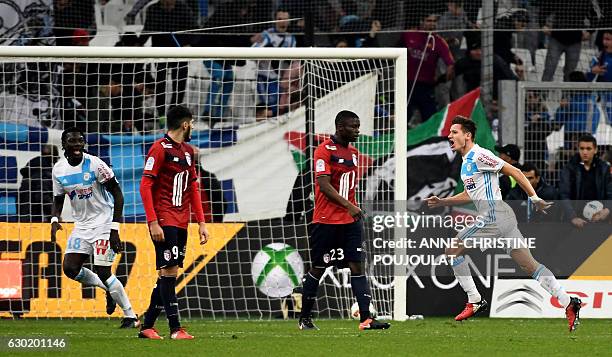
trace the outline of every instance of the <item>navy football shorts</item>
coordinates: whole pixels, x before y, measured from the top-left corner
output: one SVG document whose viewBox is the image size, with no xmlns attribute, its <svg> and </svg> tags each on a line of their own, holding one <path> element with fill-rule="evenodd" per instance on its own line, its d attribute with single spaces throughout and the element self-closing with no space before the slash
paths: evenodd
<svg viewBox="0 0 612 357">
<path fill-rule="evenodd" d="M 163 268 L 175 266 L 182 267 L 185 256 L 187 237 L 187 229 L 170 226 L 163 226 L 162 228 L 165 240 L 162 242 L 153 242 L 155 247 L 156 257 L 156 270 Z"/>
<path fill-rule="evenodd" d="M 314 223 L 311 227 L 312 231 L 310 237 L 311 257 L 314 267 L 321 267 L 334 266 L 342 268 L 348 266 L 347 262 L 362 262 L 364 258 L 362 243 L 363 229 L 361 220 L 356 222 L 344 224 L 332 224 Z"/>
</svg>

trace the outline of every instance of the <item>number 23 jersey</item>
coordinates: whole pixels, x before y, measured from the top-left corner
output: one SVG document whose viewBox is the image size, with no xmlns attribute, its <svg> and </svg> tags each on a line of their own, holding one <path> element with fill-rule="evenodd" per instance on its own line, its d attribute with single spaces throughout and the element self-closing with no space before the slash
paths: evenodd
<svg viewBox="0 0 612 357">
<path fill-rule="evenodd" d="M 194 151 L 188 144 L 175 142 L 166 134 L 165 137 L 158 140 L 151 146 L 146 159 L 143 175 L 154 178 L 155 182 L 152 189 L 154 208 L 160 226 L 172 226 L 182 228 L 187 228 L 190 219 L 191 183 L 197 179 L 194 158 Z"/>
<path fill-rule="evenodd" d="M 315 205 L 313 219 L 313 223 L 336 224 L 342 224 L 351 223 L 355 221 L 353 217 L 349 214 L 347 209 L 329 200 L 321 190 L 317 178 L 320 176 L 330 176 L 330 182 L 334 189 L 343 197 L 353 204 L 357 206 L 355 194 L 358 178 L 358 151 L 353 145 L 343 146 L 336 142 L 333 136 L 326 140 L 317 147 L 314 153 L 315 187 Z"/>
</svg>

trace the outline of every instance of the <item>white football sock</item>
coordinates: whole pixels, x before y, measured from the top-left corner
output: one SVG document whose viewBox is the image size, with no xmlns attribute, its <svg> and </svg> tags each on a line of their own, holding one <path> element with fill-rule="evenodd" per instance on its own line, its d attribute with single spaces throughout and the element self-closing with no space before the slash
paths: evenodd
<svg viewBox="0 0 612 357">
<path fill-rule="evenodd" d="M 104 284 L 99 277 L 99 276 L 90 270 L 84 267 L 82 267 L 79 273 L 74 280 L 78 281 L 82 284 L 88 286 L 97 286 L 105 290 L 108 290 Z"/>
<path fill-rule="evenodd" d="M 111 275 L 105 283 L 108 288 L 110 294 L 115 301 L 122 309 L 125 317 L 136 318 L 136 316 L 131 306 L 129 299 L 121 282 L 117 279 L 115 275 Z"/>
<path fill-rule="evenodd" d="M 570 297 L 565 291 L 553 274 L 548 268 L 541 264 L 540 264 L 532 276 L 534 279 L 538 281 L 543 288 L 552 295 L 556 297 L 561 305 L 564 307 L 568 306 L 570 302 Z"/>
<path fill-rule="evenodd" d="M 453 257 L 453 263 L 452 267 L 454 274 L 458 281 L 460 285 L 467 294 L 469 303 L 476 303 L 482 300 L 481 296 L 477 289 L 468 265 L 463 256 Z"/>
</svg>

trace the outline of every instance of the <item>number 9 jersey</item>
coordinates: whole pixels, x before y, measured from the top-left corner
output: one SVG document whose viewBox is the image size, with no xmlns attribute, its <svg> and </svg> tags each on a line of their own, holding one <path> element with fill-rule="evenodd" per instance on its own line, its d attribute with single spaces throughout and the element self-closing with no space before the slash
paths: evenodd
<svg viewBox="0 0 612 357">
<path fill-rule="evenodd" d="M 154 142 L 149 151 L 146 158 L 143 176 L 151 177 L 155 182 L 152 187 L 154 211 L 160 226 L 172 226 L 180 228 L 187 228 L 190 220 L 190 209 L 192 184 L 197 178 L 195 166 L 195 156 L 192 147 L 185 143 L 177 143 L 166 134 L 164 137 Z"/>
</svg>

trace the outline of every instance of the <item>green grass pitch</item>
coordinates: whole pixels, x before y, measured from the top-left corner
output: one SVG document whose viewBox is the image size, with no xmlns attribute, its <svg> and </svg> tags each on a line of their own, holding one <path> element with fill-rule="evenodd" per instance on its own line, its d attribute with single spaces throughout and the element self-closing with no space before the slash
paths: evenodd
<svg viewBox="0 0 612 357">
<path fill-rule="evenodd" d="M 0 355 L 36 355 L 97 356 L 117 357 L 125 355 L 140 356 L 240 356 L 244 357 L 265 356 L 393 356 L 468 355 L 472 356 L 523 355 L 612 355 L 612 320 L 584 319 L 578 330 L 570 334 L 563 319 L 499 319 L 479 318 L 457 323 L 450 318 L 426 318 L 420 321 L 392 322 L 392 329 L 383 331 L 358 331 L 356 322 L 348 320 L 317 320 L 320 331 L 298 331 L 296 321 L 183 320 L 183 325 L 197 338 L 192 341 L 172 341 L 167 338 L 161 341 L 136 339 L 137 329 L 125 330 L 118 329 L 119 320 L 54 320 L 0 320 L 0 336 L 4 342 L 7 337 L 66 337 L 69 343 L 66 350 L 59 352 L 43 351 L 7 350 L 5 346 L 0 347 Z M 159 333 L 167 337 L 168 331 L 164 320 L 158 322 Z"/>
</svg>

